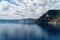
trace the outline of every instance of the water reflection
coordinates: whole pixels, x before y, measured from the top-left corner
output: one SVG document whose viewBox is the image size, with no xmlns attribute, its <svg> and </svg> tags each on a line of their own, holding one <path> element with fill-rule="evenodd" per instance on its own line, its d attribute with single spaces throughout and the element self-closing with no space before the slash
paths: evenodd
<svg viewBox="0 0 60 40">
<path fill-rule="evenodd" d="M 37 24 L 50 34 L 54 35 L 55 33 L 55 35 L 60 33 L 60 29 L 57 28 L 57 24 L 56 26 L 51 24 L 49 24 L 45 23 L 47 24 L 43 24 L 39 25 L 41 24 Z"/>
<path fill-rule="evenodd" d="M 57 27 L 57 25 L 47 24 L 37 24 L 44 29 L 46 33 L 47 31 L 49 38 L 49 40 L 60 40 L 60 29 L 55 27 Z"/>
<path fill-rule="evenodd" d="M 51 28 L 47 26 L 43 25 L 45 26 L 34 24 L 20 24 L 8 23 L 4 24 L 6 23 L 2 23 L 1 25 L 0 23 L 0 40 L 59 40 L 60 39 L 60 35 L 56 34 L 57 33 L 57 29 L 51 27 Z M 52 35 L 55 34 L 57 35 Z M 50 34 L 49 35 L 49 33 L 50 33 Z"/>
</svg>

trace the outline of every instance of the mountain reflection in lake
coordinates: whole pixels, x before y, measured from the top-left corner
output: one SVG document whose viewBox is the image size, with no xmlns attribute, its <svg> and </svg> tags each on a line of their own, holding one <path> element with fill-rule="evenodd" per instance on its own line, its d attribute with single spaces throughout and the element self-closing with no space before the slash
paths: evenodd
<svg viewBox="0 0 60 40">
<path fill-rule="evenodd" d="M 0 40 L 60 40 L 60 35 L 59 34 L 53 35 L 54 34 L 57 32 L 52 31 L 55 33 L 51 34 L 49 34 L 47 29 L 49 29 L 48 27 L 45 28 L 36 24 L 23 24 L 15 23 L 17 24 L 11 23 L 3 23 L 1 24 L 0 22 Z M 51 33 L 51 31 L 49 32 Z M 50 30 L 51 30 L 52 29 L 50 29 Z M 55 29 L 54 28 L 54 30 L 55 30 Z"/>
</svg>

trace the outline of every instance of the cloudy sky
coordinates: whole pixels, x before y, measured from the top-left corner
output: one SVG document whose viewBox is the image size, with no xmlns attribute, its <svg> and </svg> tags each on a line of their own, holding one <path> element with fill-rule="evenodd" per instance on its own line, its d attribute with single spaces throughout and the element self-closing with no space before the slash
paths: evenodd
<svg viewBox="0 0 60 40">
<path fill-rule="evenodd" d="M 17 19 L 30 18 L 36 19 L 43 15 L 44 13 L 51 9 L 60 9 L 60 1 L 58 0 L 0 0 L 0 19 Z"/>
</svg>

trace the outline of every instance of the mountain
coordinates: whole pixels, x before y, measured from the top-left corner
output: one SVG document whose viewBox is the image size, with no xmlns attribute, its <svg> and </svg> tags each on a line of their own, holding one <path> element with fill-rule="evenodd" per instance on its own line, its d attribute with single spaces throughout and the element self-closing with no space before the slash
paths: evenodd
<svg viewBox="0 0 60 40">
<path fill-rule="evenodd" d="M 60 10 L 50 10 L 47 12 L 42 16 L 38 19 L 37 20 L 36 22 L 39 23 L 44 23 L 55 24 L 58 22 L 56 21 L 60 22 L 57 20 L 60 20 Z"/>
<path fill-rule="evenodd" d="M 16 23 L 27 24 L 34 24 L 35 23 L 35 19 L 27 18 L 29 19 L 25 19 L 15 20 L 8 20 L 2 19 L 4 20 L 0 19 L 0 23 Z"/>
<path fill-rule="evenodd" d="M 35 23 L 35 19 L 27 18 L 29 19 L 22 19 L 19 21 L 20 23 L 29 24 L 34 24 Z"/>
</svg>

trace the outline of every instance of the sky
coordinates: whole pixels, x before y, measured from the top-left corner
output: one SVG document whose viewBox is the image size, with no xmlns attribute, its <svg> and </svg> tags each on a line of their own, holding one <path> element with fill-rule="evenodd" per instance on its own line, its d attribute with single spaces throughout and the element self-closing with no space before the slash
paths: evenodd
<svg viewBox="0 0 60 40">
<path fill-rule="evenodd" d="M 56 9 L 60 9 L 60 0 L 0 0 L 0 19 L 20 19 L 29 18 L 38 19 L 40 17 L 49 10 Z"/>
</svg>

